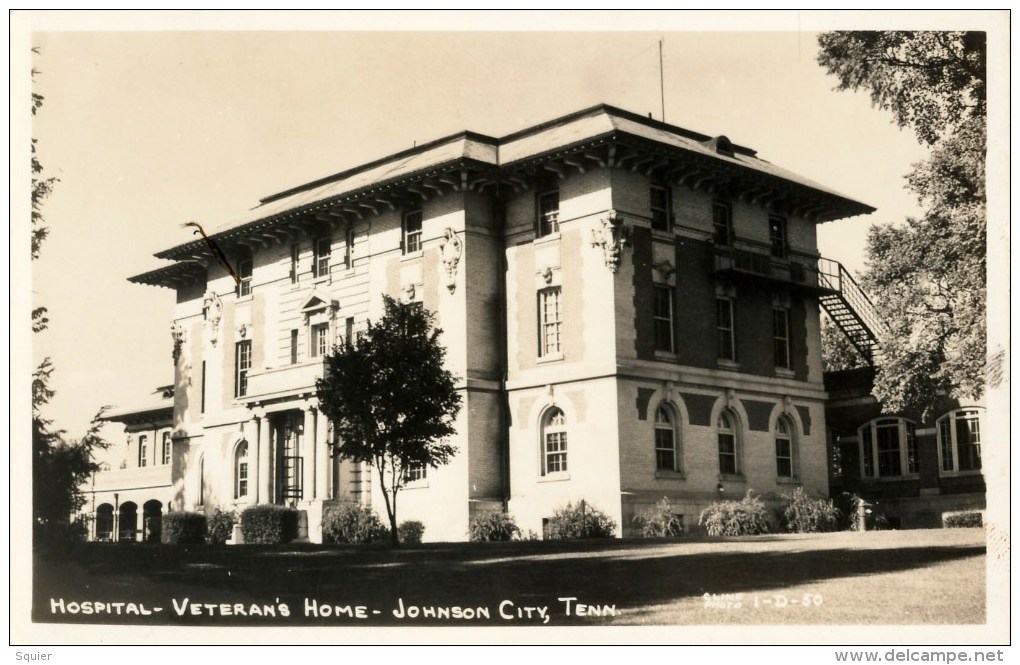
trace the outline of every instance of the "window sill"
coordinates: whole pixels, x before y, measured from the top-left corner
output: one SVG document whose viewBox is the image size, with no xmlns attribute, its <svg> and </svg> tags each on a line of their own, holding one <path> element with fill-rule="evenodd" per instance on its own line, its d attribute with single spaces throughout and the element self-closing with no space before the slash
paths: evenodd
<svg viewBox="0 0 1020 665">
<path fill-rule="evenodd" d="M 965 470 L 943 471 L 939 471 L 939 477 L 947 478 L 948 477 L 966 477 L 983 476 L 983 471 L 979 469 L 977 470 Z"/>
<path fill-rule="evenodd" d="M 401 261 L 410 261 L 422 258 L 423 254 L 423 250 L 420 249 L 413 252 L 404 253 L 401 258 Z"/>
<path fill-rule="evenodd" d="M 537 359 L 537 363 L 549 363 L 563 360 L 565 355 L 561 352 L 542 356 Z"/>
<path fill-rule="evenodd" d="M 675 232 L 672 228 L 668 229 L 662 229 L 651 227 L 651 231 L 653 239 L 657 239 L 671 241 L 675 240 Z"/>
<path fill-rule="evenodd" d="M 538 482 L 542 483 L 547 482 L 556 482 L 570 480 L 570 476 L 568 472 L 555 472 L 557 473 L 552 473 L 541 476 L 538 478 Z"/>
<path fill-rule="evenodd" d="M 730 360 L 719 358 L 717 361 L 717 367 L 720 369 L 735 371 L 739 371 L 740 367 L 739 363 Z"/>
<path fill-rule="evenodd" d="M 325 275 L 317 277 L 312 279 L 312 284 L 313 286 L 322 284 L 330 282 L 330 275 Z"/>
<path fill-rule="evenodd" d="M 679 362 L 680 359 L 678 354 L 674 352 L 661 350 L 654 350 L 654 356 L 656 360 L 659 360 L 671 362 Z"/>
<path fill-rule="evenodd" d="M 903 481 L 920 480 L 920 473 L 914 473 L 912 474 L 906 474 L 898 476 L 870 477 L 862 477 L 861 481 L 865 483 L 899 482 Z"/>
<path fill-rule="evenodd" d="M 776 483 L 782 485 L 795 485 L 799 486 L 803 484 L 802 483 L 799 478 L 793 477 L 776 477 Z"/>
<path fill-rule="evenodd" d="M 662 480 L 684 481 L 686 480 L 685 473 L 678 471 L 660 470 L 656 470 L 654 478 Z"/>
<path fill-rule="evenodd" d="M 559 241 L 561 236 L 561 232 L 557 231 L 543 236 L 536 236 L 534 243 L 539 244 L 550 242 L 554 242 Z"/>
<path fill-rule="evenodd" d="M 721 472 L 718 476 L 718 481 L 729 482 L 733 482 L 746 483 L 746 477 L 742 474 L 723 474 Z"/>
<path fill-rule="evenodd" d="M 248 294 L 242 296 L 238 295 L 235 300 L 236 303 L 252 302 L 253 298 L 253 292 L 249 292 Z"/>
<path fill-rule="evenodd" d="M 776 367 L 774 371 L 776 376 L 783 378 L 791 379 L 795 378 L 795 371 L 785 368 L 780 367 Z"/>
<path fill-rule="evenodd" d="M 401 487 L 402 490 L 425 489 L 429 488 L 429 483 L 427 479 L 422 480 L 418 480 L 409 482 L 405 484 Z"/>
</svg>

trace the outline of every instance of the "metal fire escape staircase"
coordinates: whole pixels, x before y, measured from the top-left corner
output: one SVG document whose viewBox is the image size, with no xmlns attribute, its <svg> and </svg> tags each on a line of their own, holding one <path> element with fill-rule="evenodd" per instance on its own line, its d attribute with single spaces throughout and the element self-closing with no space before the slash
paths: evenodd
<svg viewBox="0 0 1020 665">
<path fill-rule="evenodd" d="M 840 263 L 821 257 L 818 261 L 818 283 L 825 291 L 819 296 L 819 301 L 825 312 L 870 365 L 874 365 L 879 349 L 878 332 L 884 329 L 870 300 L 846 269 Z"/>
</svg>

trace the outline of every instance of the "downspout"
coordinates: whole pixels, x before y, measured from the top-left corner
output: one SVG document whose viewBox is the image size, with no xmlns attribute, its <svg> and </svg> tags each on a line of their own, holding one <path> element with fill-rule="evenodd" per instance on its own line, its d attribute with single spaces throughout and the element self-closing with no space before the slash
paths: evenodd
<svg viewBox="0 0 1020 665">
<path fill-rule="evenodd" d="M 494 202 L 494 214 L 496 225 L 499 258 L 496 264 L 496 275 L 498 303 L 498 335 L 500 372 L 499 387 L 500 468 L 503 510 L 508 510 L 508 502 L 511 496 L 510 475 L 509 427 L 511 422 L 509 400 L 507 389 L 508 365 L 508 320 L 506 284 L 508 271 L 506 237 L 506 206 L 503 196 L 502 183 L 497 180 L 496 195 Z"/>
</svg>

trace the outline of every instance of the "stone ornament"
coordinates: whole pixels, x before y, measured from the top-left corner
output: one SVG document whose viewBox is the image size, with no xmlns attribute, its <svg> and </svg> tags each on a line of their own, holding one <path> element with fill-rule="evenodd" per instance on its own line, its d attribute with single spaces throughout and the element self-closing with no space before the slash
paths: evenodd
<svg viewBox="0 0 1020 665">
<path fill-rule="evenodd" d="M 672 262 L 668 260 L 664 260 L 655 265 L 654 263 L 653 268 L 660 273 L 662 281 L 671 286 L 675 286 L 675 279 L 676 269 Z"/>
<path fill-rule="evenodd" d="M 622 248 L 630 244 L 629 229 L 623 224 L 623 219 L 616 211 L 611 209 L 606 218 L 603 218 L 592 232 L 592 239 L 591 243 L 593 247 L 600 247 L 603 251 L 606 266 L 615 274 L 620 264 Z"/>
<path fill-rule="evenodd" d="M 441 255 L 446 273 L 446 286 L 452 294 L 455 289 L 456 276 L 459 263 L 463 253 L 463 244 L 453 229 L 448 227 L 444 233 L 444 239 L 441 249 Z"/>
<path fill-rule="evenodd" d="M 403 299 L 405 303 L 409 303 L 414 302 L 416 293 L 416 288 L 414 284 L 407 284 L 402 288 L 403 294 Z"/>
<path fill-rule="evenodd" d="M 552 268 L 547 266 L 540 274 L 547 285 L 551 284 L 553 280 L 553 272 Z"/>
<path fill-rule="evenodd" d="M 222 315 L 222 303 L 219 297 L 215 292 L 207 291 L 203 298 L 203 309 L 206 322 L 210 332 L 210 343 L 215 346 L 217 341 L 219 325 Z"/>
<path fill-rule="evenodd" d="M 247 325 L 243 323 L 237 326 L 237 334 L 240 339 L 244 339 L 247 334 Z"/>
<path fill-rule="evenodd" d="M 172 357 L 175 362 L 179 359 L 184 338 L 184 330 L 177 321 L 172 321 L 170 328 L 171 335 L 173 342 Z"/>
</svg>

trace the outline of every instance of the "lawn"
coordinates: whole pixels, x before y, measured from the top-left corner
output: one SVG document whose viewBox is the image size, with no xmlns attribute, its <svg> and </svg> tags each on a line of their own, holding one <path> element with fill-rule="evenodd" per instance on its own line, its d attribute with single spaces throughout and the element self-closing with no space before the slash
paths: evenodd
<svg viewBox="0 0 1020 665">
<path fill-rule="evenodd" d="M 320 625 L 324 626 L 529 625 L 908 624 L 980 624 L 985 622 L 985 533 L 979 529 L 959 529 L 663 540 L 432 544 L 393 550 L 384 547 L 272 546 L 182 546 L 87 544 L 67 556 L 35 556 L 33 621 L 45 622 L 180 625 Z"/>
</svg>

